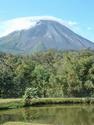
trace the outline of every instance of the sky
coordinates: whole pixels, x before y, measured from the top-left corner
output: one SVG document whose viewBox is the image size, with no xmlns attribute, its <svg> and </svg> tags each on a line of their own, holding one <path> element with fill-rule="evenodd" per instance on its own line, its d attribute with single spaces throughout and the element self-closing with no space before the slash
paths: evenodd
<svg viewBox="0 0 94 125">
<path fill-rule="evenodd" d="M 94 41 L 94 4 L 94 0 L 0 0 L 0 36 L 2 36 L 10 31 L 12 31 L 11 29 L 15 28 L 19 25 L 20 26 L 29 25 L 27 24 L 31 22 L 25 21 L 24 21 L 23 25 L 21 21 L 24 19 L 22 18 L 23 16 L 26 20 L 26 17 L 37 16 L 53 16 L 59 18 L 61 18 L 67 25 L 68 23 L 69 28 L 70 28 L 77 33 L 83 36 L 92 41 Z M 19 19 L 23 19 L 19 21 Z"/>
</svg>

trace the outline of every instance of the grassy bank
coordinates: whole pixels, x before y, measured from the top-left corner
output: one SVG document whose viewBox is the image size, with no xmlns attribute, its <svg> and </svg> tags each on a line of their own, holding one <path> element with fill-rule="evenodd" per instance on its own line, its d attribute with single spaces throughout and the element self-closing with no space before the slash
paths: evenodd
<svg viewBox="0 0 94 125">
<path fill-rule="evenodd" d="M 0 109 L 10 109 L 22 107 L 24 106 L 24 103 L 22 99 L 0 99 Z"/>
<path fill-rule="evenodd" d="M 54 104 L 94 104 L 94 98 L 40 98 L 36 99 L 32 99 L 30 102 L 30 105 L 34 106 L 35 104 L 36 106 L 39 105 Z"/>
<path fill-rule="evenodd" d="M 18 108 L 26 106 L 37 106 L 41 105 L 56 104 L 94 104 L 94 98 L 39 98 L 35 99 L 29 100 L 29 104 L 27 105 L 25 105 L 25 101 L 24 103 L 23 99 L 0 99 L 0 109 L 9 109 Z"/>
<path fill-rule="evenodd" d="M 31 123 L 18 122 L 8 122 L 6 123 L 2 125 L 31 125 Z M 32 122 L 32 125 L 52 125 L 50 124 L 33 124 Z"/>
</svg>

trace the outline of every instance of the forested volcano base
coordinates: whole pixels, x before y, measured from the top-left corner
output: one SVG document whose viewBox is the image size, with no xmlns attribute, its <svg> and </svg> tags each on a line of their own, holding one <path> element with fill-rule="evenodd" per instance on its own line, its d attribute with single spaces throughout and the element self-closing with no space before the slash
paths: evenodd
<svg viewBox="0 0 94 125">
<path fill-rule="evenodd" d="M 70 51 L 64 52 L 53 50 L 49 50 L 45 52 L 42 52 L 27 56 L 26 55 L 22 56 L 0 53 L 0 98 L 19 98 L 23 96 L 27 87 L 32 89 L 32 96 L 41 97 L 39 98 L 48 97 L 94 97 L 94 51 L 87 50 L 81 51 Z M 35 95 L 33 94 L 36 93 Z"/>
</svg>

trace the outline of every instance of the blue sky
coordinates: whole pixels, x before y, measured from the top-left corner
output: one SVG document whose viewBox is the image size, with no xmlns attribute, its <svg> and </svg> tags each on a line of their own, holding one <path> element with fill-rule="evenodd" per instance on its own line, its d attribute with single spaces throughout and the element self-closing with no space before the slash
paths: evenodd
<svg viewBox="0 0 94 125">
<path fill-rule="evenodd" d="M 10 20 L 14 18 L 22 17 L 35 16 L 54 16 L 60 18 L 69 23 L 71 29 L 85 37 L 93 41 L 94 41 L 94 34 L 93 36 L 94 30 L 94 0 L 0 0 L 0 22 L 1 22 L 0 28 L 1 32 L 5 31 L 1 29 L 5 29 L 2 27 L 5 27 L 2 23 L 4 21 Z"/>
</svg>

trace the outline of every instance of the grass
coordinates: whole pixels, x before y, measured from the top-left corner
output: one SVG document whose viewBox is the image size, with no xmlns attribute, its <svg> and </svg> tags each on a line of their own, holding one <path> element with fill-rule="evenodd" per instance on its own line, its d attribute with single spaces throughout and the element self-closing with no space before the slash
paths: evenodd
<svg viewBox="0 0 94 125">
<path fill-rule="evenodd" d="M 33 123 L 35 124 L 31 123 L 19 122 L 8 122 L 2 125 L 52 125 L 50 124 L 37 124 Z"/>
<path fill-rule="evenodd" d="M 18 108 L 26 106 L 37 106 L 41 105 L 56 104 L 94 104 L 94 98 L 36 98 L 38 99 L 34 99 L 30 100 L 28 105 L 25 105 L 25 101 L 24 103 L 23 99 L 0 99 L 0 109 L 9 109 Z"/>
<path fill-rule="evenodd" d="M 52 104 L 93 104 L 94 102 L 94 98 L 40 98 L 36 99 L 32 99 L 30 102 L 30 105 L 33 105 L 31 106 L 35 105 L 39 105 Z"/>
<path fill-rule="evenodd" d="M 8 122 L 4 124 L 2 125 L 32 125 L 30 123 L 18 122 Z"/>
<path fill-rule="evenodd" d="M 22 107 L 24 106 L 24 103 L 22 99 L 0 99 L 0 109 L 10 109 Z"/>
</svg>

